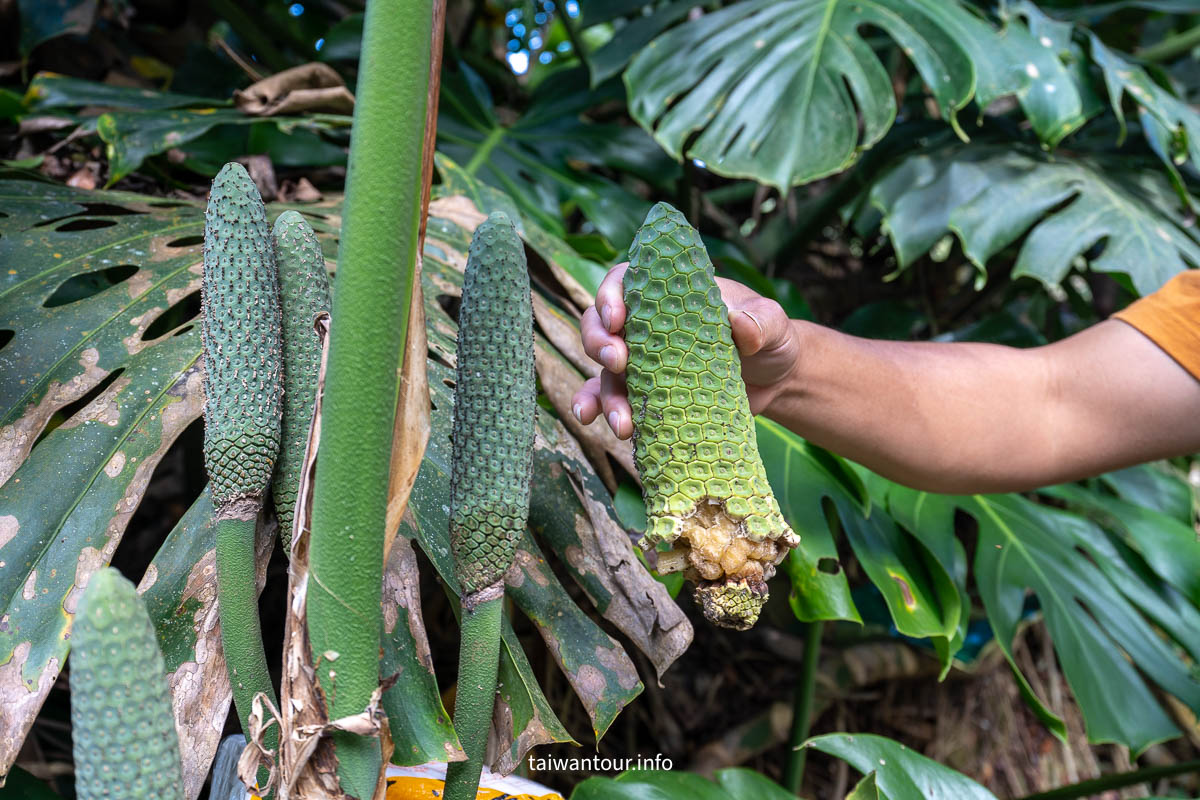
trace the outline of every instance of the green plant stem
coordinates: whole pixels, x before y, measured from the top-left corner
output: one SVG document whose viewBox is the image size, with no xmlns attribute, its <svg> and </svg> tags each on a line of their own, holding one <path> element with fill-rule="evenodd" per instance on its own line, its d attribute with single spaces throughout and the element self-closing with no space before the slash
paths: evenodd
<svg viewBox="0 0 1200 800">
<path fill-rule="evenodd" d="M 320 461 L 315 482 L 310 555 L 308 626 L 314 661 L 332 720 L 362 713 L 379 683 L 382 571 L 391 452 L 399 372 L 403 356 L 415 270 L 423 185 L 422 174 L 432 23 L 432 0 L 373 0 L 367 6 L 350 151 L 337 274 L 334 286 L 331 337 L 324 396 Z M 379 738 L 338 732 L 333 735 L 342 790 L 360 797 L 372 797 L 382 762 Z"/>
<path fill-rule="evenodd" d="M 1187 30 L 1174 34 L 1151 46 L 1135 52 L 1137 56 L 1145 61 L 1158 62 L 1166 61 L 1188 52 L 1200 44 L 1200 23 Z"/>
<path fill-rule="evenodd" d="M 467 174 L 474 176 L 481 165 L 486 162 L 491 152 L 502 139 L 506 131 L 504 127 L 498 124 L 495 128 L 490 131 L 464 168 Z"/>
<path fill-rule="evenodd" d="M 799 746 L 809 737 L 811 725 L 814 694 L 819 659 L 821 640 L 824 624 L 821 620 L 808 623 L 801 672 L 795 693 L 791 741 L 792 751 L 785 769 L 783 786 L 794 794 L 798 794 L 801 786 L 806 762 L 807 748 Z"/>
<path fill-rule="evenodd" d="M 213 12 L 227 21 L 236 33 L 249 45 L 257 59 L 275 71 L 283 70 L 293 64 L 274 44 L 270 39 L 259 27 L 251 16 L 235 0 L 209 0 L 209 5 Z"/>
<path fill-rule="evenodd" d="M 1141 783 L 1189 773 L 1200 773 L 1200 759 L 1170 765 L 1150 767 L 1106 776 L 1073 784 L 1048 791 L 1027 795 L 1019 800 L 1070 800 L 1087 797 Z"/>
<path fill-rule="evenodd" d="M 270 677 L 263 642 L 258 611 L 255 559 L 256 518 L 246 519 L 221 519 L 217 526 L 215 552 L 217 571 L 218 606 L 223 650 L 232 687 L 235 707 L 244 732 L 249 739 L 249 723 L 253 698 L 262 691 L 276 708 L 278 703 Z M 273 726 L 264 733 L 264 746 L 271 751 L 278 748 L 278 728 Z M 261 769 L 258 776 L 260 786 L 267 779 L 267 773 Z"/>
<path fill-rule="evenodd" d="M 503 600 L 503 595 L 481 602 L 473 611 L 463 609 L 461 620 L 460 661 L 453 724 L 468 760 L 448 764 L 444 800 L 474 800 L 477 794 L 492 716 L 498 671 Z"/>
<path fill-rule="evenodd" d="M 564 11 L 560 18 L 568 38 L 575 53 L 584 69 L 591 73 L 590 56 L 583 44 L 583 42 L 576 29 L 574 21 Z"/>
</svg>

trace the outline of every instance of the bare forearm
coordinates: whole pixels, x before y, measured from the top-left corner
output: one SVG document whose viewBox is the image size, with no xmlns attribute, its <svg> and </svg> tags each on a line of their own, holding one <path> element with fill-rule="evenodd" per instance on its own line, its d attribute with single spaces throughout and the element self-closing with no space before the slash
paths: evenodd
<svg viewBox="0 0 1200 800">
<path fill-rule="evenodd" d="M 890 342 L 861 339 L 803 322 L 794 322 L 801 347 L 796 367 L 764 413 L 816 443 L 909 486 L 934 491 L 966 493 L 1021 490 L 1058 482 L 1197 447 L 1170 429 L 1200 397 L 1195 381 L 1144 337 L 1118 322 L 1051 346 L 1024 350 L 995 345 Z M 1163 379 L 1179 388 L 1180 402 L 1167 403 L 1162 420 L 1148 425 L 1145 407 L 1136 408 L 1132 386 L 1150 394 L 1162 389 Z M 1122 423 L 1138 419 L 1133 433 Z"/>
</svg>

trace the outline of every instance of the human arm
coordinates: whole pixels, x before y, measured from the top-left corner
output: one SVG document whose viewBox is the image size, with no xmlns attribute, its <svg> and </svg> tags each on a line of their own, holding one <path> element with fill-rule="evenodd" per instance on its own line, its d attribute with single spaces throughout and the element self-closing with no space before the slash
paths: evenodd
<svg viewBox="0 0 1200 800">
<path fill-rule="evenodd" d="M 1105 321 L 1064 340 L 1038 348 L 1020 349 L 981 343 L 890 342 L 858 338 L 803 321 L 788 320 L 779 305 L 734 282 L 721 281 L 754 412 L 765 414 L 811 441 L 858 462 L 899 483 L 931 491 L 965 493 L 1022 490 L 1078 478 L 1137 463 L 1200 450 L 1200 383 L 1160 348 L 1133 327 L 1117 320 Z M 581 420 L 587 424 L 602 412 L 619 436 L 628 437 L 633 428 L 622 377 L 628 353 L 619 334 L 625 321 L 620 267 L 609 273 L 597 294 L 597 307 L 586 312 L 581 329 L 586 350 L 605 367 L 600 378 L 588 381 L 572 401 Z"/>
</svg>

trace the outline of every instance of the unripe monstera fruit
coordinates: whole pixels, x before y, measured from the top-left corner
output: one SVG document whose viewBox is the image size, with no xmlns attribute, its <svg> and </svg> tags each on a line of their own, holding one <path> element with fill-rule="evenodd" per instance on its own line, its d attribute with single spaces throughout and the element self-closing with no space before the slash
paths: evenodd
<svg viewBox="0 0 1200 800">
<path fill-rule="evenodd" d="M 313 229 L 299 212 L 288 210 L 279 216 L 273 228 L 282 318 L 281 332 L 283 363 L 283 398 L 279 454 L 271 486 L 281 536 L 286 552 L 290 552 L 294 515 L 309 431 L 314 411 L 322 345 L 314 326 L 316 316 L 331 309 L 330 283 L 320 243 Z"/>
<path fill-rule="evenodd" d="M 470 246 L 460 309 L 452 436 L 453 447 L 449 530 L 456 574 L 464 593 L 464 603 L 469 606 L 487 597 L 472 598 L 485 590 L 502 589 L 502 578 L 514 559 L 516 546 L 527 524 L 536 414 L 536 379 L 534 366 L 531 291 L 523 245 L 512 223 L 503 212 L 493 212 L 476 230 Z"/>
<path fill-rule="evenodd" d="M 93 573 L 85 590 L 71 629 L 70 679 L 72 728 L 77 797 L 81 800 L 133 800 L 141 798 L 184 800 L 184 787 L 178 741 L 164 664 L 151 620 L 132 583 L 110 567 Z"/>
<path fill-rule="evenodd" d="M 282 383 L 280 348 L 280 309 L 274 246 L 260 194 L 246 170 L 237 163 L 226 164 L 213 181 L 206 213 L 202 294 L 205 377 L 205 404 L 204 460 L 218 517 L 252 518 L 257 515 L 270 480 L 279 449 Z"/>
<path fill-rule="evenodd" d="M 706 618 L 717 625 L 742 630 L 752 627 L 767 599 L 767 581 L 798 539 L 783 518 L 765 475 L 727 310 L 714 279 L 714 269 L 697 231 L 671 206 L 661 202 L 652 208 L 632 243 L 623 287 L 627 311 L 625 338 L 629 351 L 627 374 L 628 396 L 633 411 L 635 460 L 642 479 L 648 525 L 642 547 L 668 545 L 671 550 L 658 553 L 658 569 L 663 573 L 680 571 L 696 584 L 695 597 Z"/>
</svg>

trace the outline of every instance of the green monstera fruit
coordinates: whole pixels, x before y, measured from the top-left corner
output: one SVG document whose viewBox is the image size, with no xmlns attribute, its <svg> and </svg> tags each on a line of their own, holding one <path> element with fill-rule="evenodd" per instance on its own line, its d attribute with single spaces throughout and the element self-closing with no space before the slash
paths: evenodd
<svg viewBox="0 0 1200 800">
<path fill-rule="evenodd" d="M 530 286 L 522 242 L 505 214 L 496 211 L 477 228 L 470 247 L 460 311 L 454 415 L 450 517 L 450 534 L 457 578 L 467 596 L 499 582 L 510 565 L 527 522 L 536 406 L 536 379 L 533 355 L 532 306 Z"/>
<path fill-rule="evenodd" d="M 648 520 L 643 547 L 670 546 L 658 556 L 659 572 L 681 572 L 696 585 L 695 596 L 706 618 L 718 625 L 744 630 L 753 626 L 767 598 L 766 582 L 798 539 L 783 518 L 765 475 L 727 310 L 714 279 L 714 269 L 698 233 L 675 208 L 661 202 L 652 208 L 631 245 L 624 286 L 627 315 L 625 338 L 629 350 L 628 393 L 633 413 L 635 458 L 642 480 Z"/>
<path fill-rule="evenodd" d="M 274 247 L 261 196 L 244 167 L 232 162 L 223 167 L 212 183 L 206 214 L 202 294 L 205 383 L 205 420 L 204 459 L 218 516 L 256 516 L 269 483 L 279 448 L 282 383 L 280 351 L 280 310 Z"/>
<path fill-rule="evenodd" d="M 285 549 L 290 552 L 294 515 L 309 430 L 314 411 L 322 345 L 313 325 L 318 314 L 330 311 L 331 303 L 329 278 L 321 246 L 313 229 L 298 211 L 285 211 L 276 221 L 273 230 L 279 284 L 282 319 L 281 333 L 283 360 L 283 410 L 281 422 L 279 455 L 271 485 L 272 496 Z"/>
<path fill-rule="evenodd" d="M 80 603 L 71 631 L 70 680 L 72 729 L 77 797 L 81 800 L 134 800 L 138 798 L 184 800 L 184 788 L 179 748 L 164 664 L 150 618 L 132 583 L 113 568 L 103 568 L 91 576 Z"/>
</svg>

